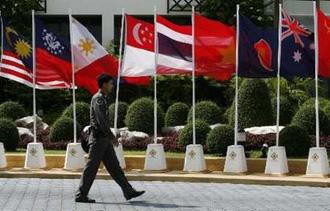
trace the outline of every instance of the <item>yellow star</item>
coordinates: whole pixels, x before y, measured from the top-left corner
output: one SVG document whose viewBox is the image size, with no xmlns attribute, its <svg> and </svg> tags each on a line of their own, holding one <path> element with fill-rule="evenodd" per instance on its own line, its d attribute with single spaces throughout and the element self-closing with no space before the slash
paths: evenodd
<svg viewBox="0 0 330 211">
<path fill-rule="evenodd" d="M 88 39 L 90 38 L 84 38 L 86 39 L 81 38 L 80 41 L 79 45 L 80 49 L 80 50 L 83 54 L 84 52 L 86 56 L 89 56 L 89 54 L 93 54 L 93 53 L 95 49 L 93 40 Z"/>
<path fill-rule="evenodd" d="M 24 59 L 28 58 L 29 57 L 30 57 L 32 49 L 30 45 L 24 40 L 20 39 L 19 39 L 15 42 L 14 46 L 15 44 L 15 50 L 19 57 L 23 58 Z"/>
</svg>

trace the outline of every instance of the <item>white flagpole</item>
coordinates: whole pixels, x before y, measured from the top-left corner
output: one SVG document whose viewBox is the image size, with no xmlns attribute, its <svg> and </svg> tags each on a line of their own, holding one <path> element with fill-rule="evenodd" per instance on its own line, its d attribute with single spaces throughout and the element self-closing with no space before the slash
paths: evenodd
<svg viewBox="0 0 330 211">
<path fill-rule="evenodd" d="M 192 47 L 192 62 L 193 66 L 192 73 L 192 115 L 193 133 L 193 144 L 196 144 L 196 133 L 195 116 L 195 8 L 196 7 L 192 6 L 192 40 L 193 38 Z"/>
<path fill-rule="evenodd" d="M 277 108 L 276 127 L 276 146 L 279 146 L 279 137 L 280 111 L 280 76 L 281 58 L 281 43 L 282 25 L 282 4 L 279 4 L 279 10 L 278 34 L 278 49 L 277 62 L 278 66 L 277 71 Z"/>
<path fill-rule="evenodd" d="M 76 115 L 76 103 L 75 88 L 76 90 L 75 81 L 75 66 L 73 50 L 73 42 L 72 25 L 72 11 L 70 7 L 69 12 L 69 22 L 70 38 L 71 56 L 71 61 L 72 67 L 71 65 L 72 77 L 72 82 L 73 106 L 73 115 L 74 133 L 74 143 L 78 142 L 77 141 L 77 132 Z"/>
<path fill-rule="evenodd" d="M 114 128 L 116 132 L 118 128 L 117 124 L 118 122 L 118 110 L 119 96 L 120 82 L 121 70 L 122 52 L 123 40 L 124 32 L 125 14 L 125 10 L 123 7 L 122 12 L 121 28 L 120 37 L 119 55 L 118 66 L 117 80 L 116 87 L 116 91 L 115 108 L 114 124 Z"/>
<path fill-rule="evenodd" d="M 239 11 L 240 7 L 238 3 L 236 6 L 236 47 L 235 51 L 236 57 L 236 64 L 235 71 L 236 75 L 235 80 L 235 132 L 234 145 L 237 145 L 238 143 L 238 87 L 238 74 L 239 50 Z"/>
<path fill-rule="evenodd" d="M 154 61 L 154 98 L 154 142 L 156 145 L 157 141 L 157 75 L 158 57 L 158 47 L 157 28 L 157 8 L 155 5 L 154 10 L 154 50 L 155 54 Z"/>
<path fill-rule="evenodd" d="M 33 65 L 32 70 L 33 68 L 33 114 L 34 122 L 33 127 L 34 139 L 34 143 L 38 142 L 37 141 L 37 122 L 36 105 L 36 62 L 35 55 L 36 57 L 35 50 L 35 12 L 36 11 L 32 10 L 32 50 L 33 48 L 32 56 L 33 62 L 32 60 Z"/>
<path fill-rule="evenodd" d="M 314 36 L 315 54 L 315 103 L 316 121 L 316 147 L 320 147 L 319 138 L 319 105 L 318 86 L 318 79 L 319 65 L 319 61 L 318 56 L 319 58 L 318 51 L 318 17 L 316 9 L 316 1 L 313 1 L 313 6 L 314 24 Z"/>
</svg>

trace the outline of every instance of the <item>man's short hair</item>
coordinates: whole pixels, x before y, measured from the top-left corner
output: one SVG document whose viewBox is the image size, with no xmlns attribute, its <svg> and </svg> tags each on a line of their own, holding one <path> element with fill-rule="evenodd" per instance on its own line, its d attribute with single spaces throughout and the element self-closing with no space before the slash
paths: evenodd
<svg viewBox="0 0 330 211">
<path fill-rule="evenodd" d="M 97 80 L 99 88 L 103 88 L 102 87 L 104 83 L 108 83 L 109 81 L 113 80 L 113 77 L 109 76 L 111 75 L 105 74 L 104 73 L 100 75 L 97 77 Z"/>
</svg>

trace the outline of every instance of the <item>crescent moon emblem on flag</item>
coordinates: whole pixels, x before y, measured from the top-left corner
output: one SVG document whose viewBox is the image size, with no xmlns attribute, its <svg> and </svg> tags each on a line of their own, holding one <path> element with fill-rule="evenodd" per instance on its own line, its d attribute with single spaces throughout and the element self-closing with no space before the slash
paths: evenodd
<svg viewBox="0 0 330 211">
<path fill-rule="evenodd" d="M 138 44 L 142 46 L 143 44 L 140 38 L 138 33 L 140 28 L 142 24 L 141 23 L 137 23 L 133 28 L 133 36 L 135 40 Z"/>
<path fill-rule="evenodd" d="M 5 33 L 6 39 L 9 45 L 12 46 L 13 46 L 13 45 L 10 38 L 10 33 L 12 33 L 16 35 L 17 36 L 18 35 L 16 31 L 9 27 L 5 27 Z"/>
</svg>

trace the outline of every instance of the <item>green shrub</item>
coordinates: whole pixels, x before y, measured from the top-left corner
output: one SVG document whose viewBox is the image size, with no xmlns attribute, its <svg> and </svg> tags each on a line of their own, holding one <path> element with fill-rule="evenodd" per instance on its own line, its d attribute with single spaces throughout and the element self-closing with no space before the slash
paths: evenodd
<svg viewBox="0 0 330 211">
<path fill-rule="evenodd" d="M 10 101 L 9 101 L 2 103 L 0 106 L 0 118 L 4 118 L 9 119 L 14 121 L 27 115 L 26 114 L 24 107 L 20 104 L 16 102 Z"/>
<path fill-rule="evenodd" d="M 117 127 L 120 128 L 125 127 L 125 117 L 127 113 L 128 107 L 129 105 L 127 103 L 123 102 L 118 102 L 118 110 Z M 114 103 L 109 106 L 109 115 L 110 127 L 114 127 L 115 109 L 115 103 Z"/>
<path fill-rule="evenodd" d="M 280 145 L 285 147 L 286 149 L 287 156 L 304 156 L 308 155 L 309 149 L 311 144 L 309 135 L 308 134 L 306 130 L 298 126 L 292 125 L 285 128 L 280 132 L 279 143 Z"/>
<path fill-rule="evenodd" d="M 328 119 L 330 120 L 330 105 L 326 105 L 328 106 L 325 106 L 323 110 L 325 113 Z"/>
<path fill-rule="evenodd" d="M 330 106 L 330 101 L 324 98 L 319 98 L 319 108 L 323 110 L 326 108 L 324 107 Z M 315 108 L 315 98 L 311 98 L 309 99 L 303 103 L 302 107 L 311 106 Z"/>
<path fill-rule="evenodd" d="M 291 120 L 295 113 L 295 107 L 291 101 L 286 97 L 282 97 L 284 96 L 280 97 L 280 125 L 284 125 L 283 126 L 290 124 Z M 276 123 L 277 105 L 277 98 L 275 97 L 273 98 L 272 99 L 272 105 L 274 116 L 274 123 Z"/>
<path fill-rule="evenodd" d="M 239 89 L 238 104 L 239 112 L 238 117 L 239 125 L 240 129 L 249 128 L 249 127 L 258 126 L 273 125 L 273 113 L 271 103 L 270 94 L 267 86 L 263 79 L 245 79 L 242 83 Z M 235 115 L 234 109 L 232 109 L 230 120 L 230 125 L 234 125 Z M 233 104 L 235 103 L 233 100 Z"/>
<path fill-rule="evenodd" d="M 197 119 L 195 123 L 196 131 L 196 144 L 200 144 L 205 145 L 207 137 L 208 132 L 209 134 L 210 129 L 209 125 L 204 121 L 199 119 Z M 181 131 L 178 138 L 180 146 L 185 146 L 193 143 L 193 126 L 192 122 L 189 122 Z"/>
<path fill-rule="evenodd" d="M 196 119 L 200 119 L 211 125 L 213 124 L 220 123 L 224 121 L 223 114 L 223 112 L 217 104 L 211 101 L 203 101 L 196 103 L 195 112 L 195 117 Z M 188 115 L 188 121 L 189 123 L 192 119 L 192 108 L 191 108 Z"/>
<path fill-rule="evenodd" d="M 51 128 L 50 133 L 50 139 L 52 142 L 65 141 L 72 141 L 73 139 L 73 126 L 73 119 L 68 117 L 61 117 L 55 121 Z M 77 121 L 77 137 L 81 130 L 81 127 L 79 123 Z"/>
<path fill-rule="evenodd" d="M 172 126 L 185 125 L 186 123 L 187 117 L 189 110 L 189 108 L 185 103 L 179 102 L 171 105 L 168 109 L 165 116 L 165 125 L 168 126 Z"/>
<path fill-rule="evenodd" d="M 125 123 L 129 130 L 132 131 L 139 131 L 144 132 L 149 134 L 153 134 L 154 122 L 154 101 L 149 98 L 141 98 L 136 100 L 129 106 L 125 119 Z M 164 125 L 164 111 L 158 105 L 157 112 L 157 120 L 158 130 L 160 131 L 161 129 Z"/>
<path fill-rule="evenodd" d="M 83 127 L 89 125 L 90 121 L 90 105 L 84 102 L 76 102 L 76 118 L 78 123 Z M 73 118 L 73 106 L 72 104 L 69 106 L 63 111 L 62 116 L 62 117 L 66 117 Z"/>
<path fill-rule="evenodd" d="M 18 143 L 20 139 L 18 131 L 15 124 L 12 120 L 1 118 L 0 121 L 0 143 L 1 141 L 4 145 L 5 149 L 9 151 L 13 151 L 16 150 Z"/>
<path fill-rule="evenodd" d="M 295 125 L 300 127 L 306 130 L 310 135 L 315 134 L 316 127 L 316 123 L 315 108 L 312 106 L 310 106 L 306 105 L 308 106 L 303 106 L 299 109 L 295 115 L 292 120 L 292 125 Z M 320 109 L 319 112 L 319 116 L 320 134 L 323 135 L 328 135 L 330 131 L 329 130 L 330 127 L 329 120 L 324 111 Z"/>
<path fill-rule="evenodd" d="M 218 126 L 211 130 L 207 137 L 206 144 L 207 144 L 208 152 L 213 153 L 225 155 L 228 146 L 234 144 L 234 130 L 232 126 L 226 125 L 222 125 L 224 126 Z"/>
</svg>

